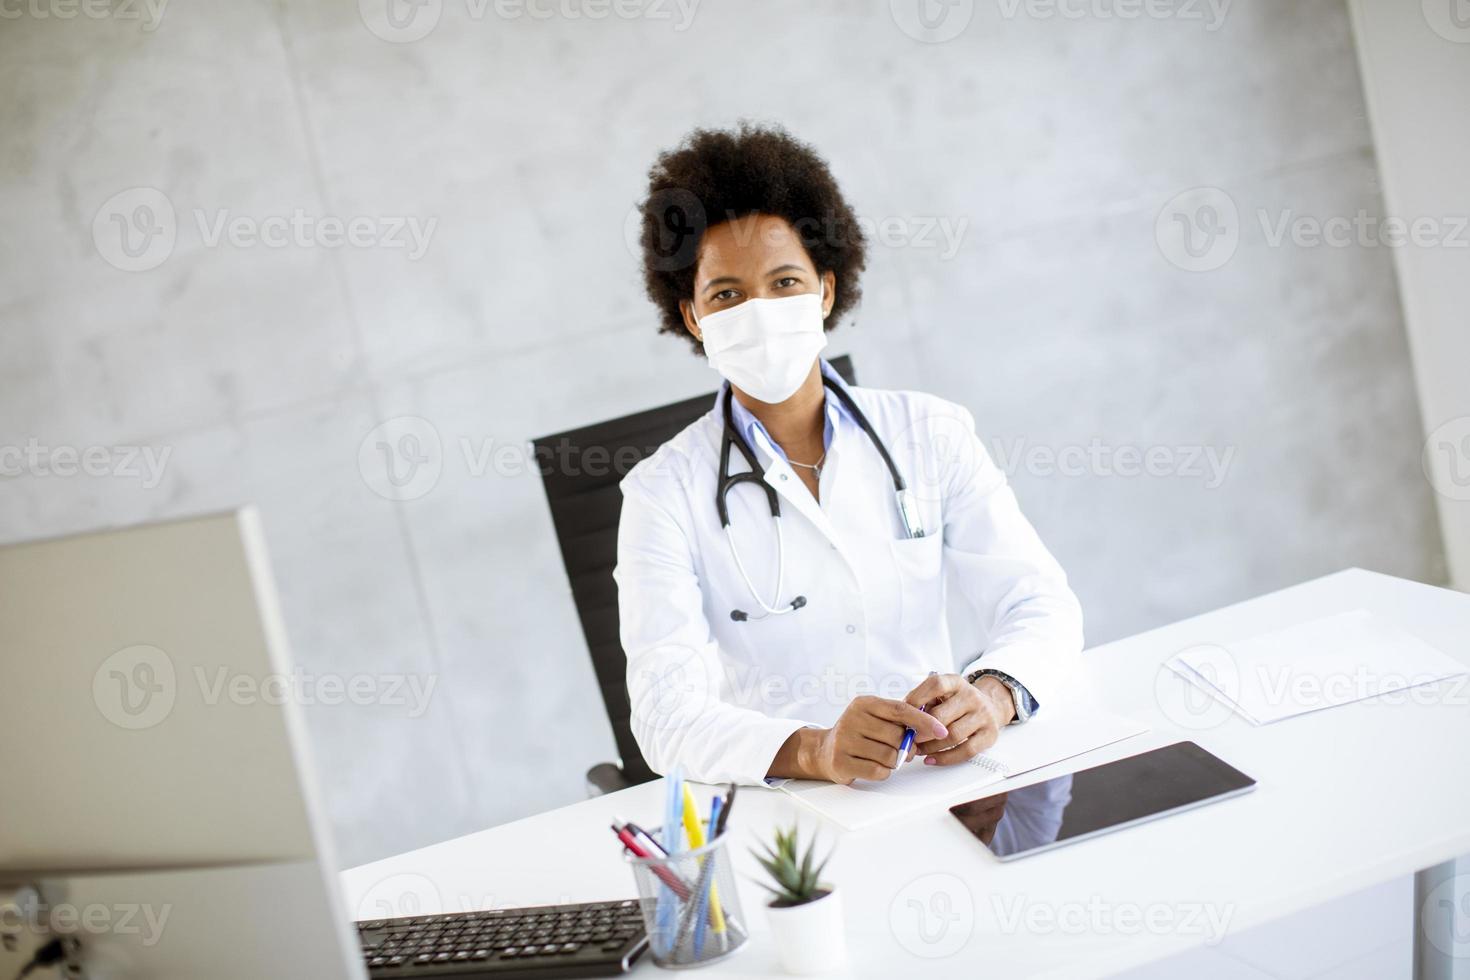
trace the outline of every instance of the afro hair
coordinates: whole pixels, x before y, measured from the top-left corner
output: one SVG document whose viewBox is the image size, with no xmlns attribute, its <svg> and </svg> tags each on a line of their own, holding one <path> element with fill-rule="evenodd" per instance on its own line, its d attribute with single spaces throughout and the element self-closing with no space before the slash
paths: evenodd
<svg viewBox="0 0 1470 980">
<path fill-rule="evenodd" d="M 839 285 L 826 326 L 829 331 L 860 298 L 860 275 L 865 265 L 866 239 L 854 212 L 844 198 L 825 161 L 815 151 L 780 128 L 743 123 L 733 130 L 694 130 L 675 148 L 660 154 L 649 174 L 648 197 L 640 204 L 645 290 L 660 312 L 659 331 L 685 337 L 699 354 L 703 346 L 686 330 L 679 302 L 692 299 L 700 245 L 707 229 L 755 213 L 783 218 L 794 228 L 818 272 L 833 272 Z"/>
</svg>

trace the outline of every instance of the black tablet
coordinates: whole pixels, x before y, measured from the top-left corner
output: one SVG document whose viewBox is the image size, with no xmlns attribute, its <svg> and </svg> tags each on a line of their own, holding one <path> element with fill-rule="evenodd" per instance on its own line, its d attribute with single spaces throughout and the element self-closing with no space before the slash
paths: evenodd
<svg viewBox="0 0 1470 980">
<path fill-rule="evenodd" d="M 1190 741 L 1185 741 L 1005 793 L 998 793 L 951 807 L 949 811 L 1002 861 L 1042 851 L 1250 791 L 1256 782 Z"/>
</svg>

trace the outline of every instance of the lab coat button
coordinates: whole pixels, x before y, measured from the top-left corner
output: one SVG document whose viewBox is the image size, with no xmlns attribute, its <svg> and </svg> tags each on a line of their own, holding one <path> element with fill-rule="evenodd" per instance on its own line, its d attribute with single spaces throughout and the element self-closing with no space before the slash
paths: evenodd
<svg viewBox="0 0 1470 980">
<path fill-rule="evenodd" d="M 788 475 L 783 473 L 778 476 L 781 481 L 785 481 L 788 479 Z"/>
<path fill-rule="evenodd" d="M 849 634 L 855 634 L 857 631 L 857 626 L 850 624 L 846 626 L 846 632 Z"/>
</svg>

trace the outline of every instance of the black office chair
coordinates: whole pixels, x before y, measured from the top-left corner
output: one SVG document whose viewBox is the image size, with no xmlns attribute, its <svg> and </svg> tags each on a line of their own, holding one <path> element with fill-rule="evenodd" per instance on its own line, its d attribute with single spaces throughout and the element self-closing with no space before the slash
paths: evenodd
<svg viewBox="0 0 1470 980">
<path fill-rule="evenodd" d="M 625 681 L 626 659 L 620 644 L 616 586 L 613 577 L 621 502 L 619 482 L 633 466 L 711 408 L 713 393 L 670 405 L 532 440 L 568 578 L 607 714 L 612 727 L 620 762 L 595 764 L 587 773 L 589 795 L 608 793 L 656 778 L 641 754 L 630 727 L 631 709 Z M 850 383 L 856 383 L 850 358 L 846 355 L 831 360 L 833 367 Z"/>
</svg>

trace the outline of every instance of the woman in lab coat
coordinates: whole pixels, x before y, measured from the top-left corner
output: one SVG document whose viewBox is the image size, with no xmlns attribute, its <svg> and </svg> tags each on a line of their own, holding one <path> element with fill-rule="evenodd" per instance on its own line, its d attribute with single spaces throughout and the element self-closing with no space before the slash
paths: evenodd
<svg viewBox="0 0 1470 980">
<path fill-rule="evenodd" d="M 793 776 L 843 782 L 884 779 L 917 753 L 931 766 L 963 763 L 994 743 L 1001 729 L 1047 709 L 1074 669 L 1082 641 L 1080 609 L 1063 572 L 1020 511 L 1015 496 L 979 441 L 969 411 L 932 395 L 845 386 L 821 357 L 827 333 L 857 299 L 866 241 L 823 159 L 783 130 L 745 126 L 733 131 L 696 131 L 656 162 L 642 215 L 645 282 L 667 332 L 686 337 L 726 381 L 710 411 L 633 469 L 624 479 L 616 577 L 634 734 L 651 768 L 705 781 L 757 782 Z M 946 620 L 946 570 L 983 618 L 984 650 L 953 650 Z"/>
</svg>

